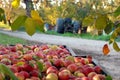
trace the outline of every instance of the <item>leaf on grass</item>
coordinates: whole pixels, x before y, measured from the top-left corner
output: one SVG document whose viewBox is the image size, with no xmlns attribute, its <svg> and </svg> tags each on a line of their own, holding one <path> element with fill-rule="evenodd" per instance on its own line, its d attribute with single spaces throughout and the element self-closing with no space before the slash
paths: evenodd
<svg viewBox="0 0 120 80">
<path fill-rule="evenodd" d="M 113 44 L 114 51 L 115 49 L 118 53 L 120 50 L 120 49 L 117 43 L 115 41 Z"/>
<path fill-rule="evenodd" d="M 108 55 L 110 51 L 110 50 L 107 44 L 106 43 L 103 47 L 103 53 L 104 55 Z"/>
<path fill-rule="evenodd" d="M 12 23 L 11 27 L 13 31 L 17 30 L 22 26 L 23 26 L 27 18 L 27 16 L 23 15 L 24 16 L 20 16 Z"/>
<path fill-rule="evenodd" d="M 112 77 L 108 75 L 109 76 L 106 76 L 105 80 L 112 80 Z"/>
<path fill-rule="evenodd" d="M 10 76 L 11 80 L 18 80 L 18 79 L 14 74 L 6 65 L 2 64 L 0 64 L 0 72 L 4 73 L 5 74 Z"/>
<path fill-rule="evenodd" d="M 35 33 L 36 29 L 35 28 L 35 24 L 33 19 L 31 18 L 27 18 L 25 22 L 25 28 L 27 33 L 31 36 Z"/>
</svg>

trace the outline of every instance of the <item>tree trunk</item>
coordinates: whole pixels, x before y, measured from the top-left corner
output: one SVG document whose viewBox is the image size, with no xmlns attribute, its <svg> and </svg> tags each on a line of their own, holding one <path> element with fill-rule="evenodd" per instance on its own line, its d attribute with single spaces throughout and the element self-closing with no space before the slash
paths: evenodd
<svg viewBox="0 0 120 80">
<path fill-rule="evenodd" d="M 31 10 L 35 10 L 34 9 L 33 5 L 32 0 L 24 0 L 24 2 L 26 5 L 26 15 L 30 17 L 31 17 Z"/>
</svg>

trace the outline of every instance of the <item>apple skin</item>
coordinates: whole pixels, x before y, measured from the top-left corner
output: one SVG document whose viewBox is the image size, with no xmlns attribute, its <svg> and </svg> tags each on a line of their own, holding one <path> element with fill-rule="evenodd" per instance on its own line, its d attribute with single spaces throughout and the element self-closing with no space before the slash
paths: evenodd
<svg viewBox="0 0 120 80">
<path fill-rule="evenodd" d="M 65 69 L 61 71 L 58 73 L 58 75 L 59 79 L 62 80 L 69 80 L 70 75 L 71 77 L 71 72 L 69 70 Z"/>
<path fill-rule="evenodd" d="M 39 71 L 37 70 L 33 70 L 29 73 L 31 76 L 38 77 L 39 75 Z"/>
<path fill-rule="evenodd" d="M 53 73 L 58 74 L 58 69 L 54 66 L 52 66 L 48 68 L 46 72 L 46 74 Z"/>
<path fill-rule="evenodd" d="M 25 78 L 24 74 L 19 73 L 15 73 L 15 76 L 20 80 L 25 80 Z"/>
<path fill-rule="evenodd" d="M 25 75 L 24 76 L 25 78 L 29 78 L 30 77 L 29 73 L 25 71 L 22 71 L 18 73 Z"/>
<path fill-rule="evenodd" d="M 46 80 L 58 80 L 58 78 L 57 74 L 53 73 L 49 73 L 48 75 L 47 73 Z"/>
<path fill-rule="evenodd" d="M 99 74 L 100 74 L 102 70 L 100 66 L 95 66 L 94 69 L 95 72 Z"/>
<path fill-rule="evenodd" d="M 99 74 L 95 74 L 97 75 L 93 76 L 92 80 L 105 80 L 105 75 Z"/>
<path fill-rule="evenodd" d="M 84 73 L 87 77 L 89 73 L 94 72 L 94 69 L 91 67 L 87 67 L 84 69 Z"/>
<path fill-rule="evenodd" d="M 76 77 L 85 77 L 84 73 L 83 73 L 79 71 L 75 71 L 74 74 Z"/>
<path fill-rule="evenodd" d="M 88 77 L 92 80 L 92 78 L 98 73 L 94 72 L 90 72 L 88 75 Z"/>
<path fill-rule="evenodd" d="M 69 72 L 75 72 L 78 68 L 79 67 L 75 64 L 71 64 L 67 66 L 67 69 L 71 71 Z"/>
<path fill-rule="evenodd" d="M 91 80 L 87 77 L 82 77 L 81 80 Z"/>
</svg>

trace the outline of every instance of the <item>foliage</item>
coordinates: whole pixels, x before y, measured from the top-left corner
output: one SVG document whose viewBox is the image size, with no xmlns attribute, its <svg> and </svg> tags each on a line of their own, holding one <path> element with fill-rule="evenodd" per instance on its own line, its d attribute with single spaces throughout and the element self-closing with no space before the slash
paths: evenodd
<svg viewBox="0 0 120 80">
<path fill-rule="evenodd" d="M 0 64 L 0 72 L 4 74 L 6 76 L 7 75 L 8 76 L 13 80 L 18 80 L 18 79 L 14 74 L 6 65 L 2 64 Z"/>
</svg>

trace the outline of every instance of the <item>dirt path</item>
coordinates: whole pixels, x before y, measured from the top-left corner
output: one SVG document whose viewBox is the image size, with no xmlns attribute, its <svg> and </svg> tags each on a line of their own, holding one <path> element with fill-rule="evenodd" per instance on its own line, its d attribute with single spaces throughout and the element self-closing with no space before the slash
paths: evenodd
<svg viewBox="0 0 120 80">
<path fill-rule="evenodd" d="M 41 42 L 39 43 L 43 42 L 42 43 L 52 44 L 65 45 L 70 47 L 74 50 L 77 55 L 88 55 L 88 54 L 93 56 L 97 61 L 99 65 L 103 67 L 104 70 L 114 78 L 113 80 L 120 80 L 120 67 L 119 69 L 120 63 L 120 51 L 119 53 L 114 51 L 111 44 L 109 47 L 111 51 L 109 55 L 108 56 L 104 56 L 102 52 L 102 49 L 103 45 L 107 43 L 108 45 L 108 42 L 103 41 L 89 40 L 78 38 L 65 37 L 52 35 L 40 34 L 37 33 L 32 36 L 30 36 L 23 32 L 18 32 L 4 31 L 0 30 L 0 33 L 8 34 L 8 35 L 17 37 L 32 41 Z M 120 45 L 120 43 L 117 44 Z"/>
</svg>

